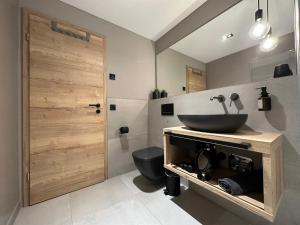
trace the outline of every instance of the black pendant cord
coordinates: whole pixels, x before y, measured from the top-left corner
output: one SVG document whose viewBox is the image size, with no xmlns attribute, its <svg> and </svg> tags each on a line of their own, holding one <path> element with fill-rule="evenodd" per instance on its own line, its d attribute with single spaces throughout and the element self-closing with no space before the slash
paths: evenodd
<svg viewBox="0 0 300 225">
<path fill-rule="evenodd" d="M 269 0 L 267 0 L 267 20 L 269 23 Z"/>
<path fill-rule="evenodd" d="M 258 9 L 260 9 L 260 0 L 258 0 Z"/>
<path fill-rule="evenodd" d="M 267 22 L 270 23 L 269 20 L 269 0 L 267 0 Z M 272 35 L 272 28 L 270 25 L 270 31 L 269 29 L 268 35 Z"/>
</svg>

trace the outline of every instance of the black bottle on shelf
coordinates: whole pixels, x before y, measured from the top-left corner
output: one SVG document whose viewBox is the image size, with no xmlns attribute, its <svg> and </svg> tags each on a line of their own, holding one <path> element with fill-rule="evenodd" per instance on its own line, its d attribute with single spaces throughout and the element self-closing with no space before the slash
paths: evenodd
<svg viewBox="0 0 300 225">
<path fill-rule="evenodd" d="M 168 94 L 165 90 L 162 90 L 161 94 L 161 98 L 167 98 Z"/>
<path fill-rule="evenodd" d="M 268 92 L 267 91 L 267 87 L 261 87 L 256 89 L 261 90 L 261 93 L 259 98 L 258 99 L 258 110 L 261 111 L 270 111 L 271 109 L 271 97 L 270 97 Z"/>
<path fill-rule="evenodd" d="M 152 99 L 159 99 L 161 95 L 160 94 L 159 90 L 157 89 L 155 89 L 152 94 Z"/>
</svg>

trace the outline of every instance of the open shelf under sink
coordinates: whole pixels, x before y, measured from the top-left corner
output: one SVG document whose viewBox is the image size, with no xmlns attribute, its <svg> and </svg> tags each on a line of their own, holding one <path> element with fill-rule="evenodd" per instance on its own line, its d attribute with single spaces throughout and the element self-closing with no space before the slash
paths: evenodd
<svg viewBox="0 0 300 225">
<path fill-rule="evenodd" d="M 278 133 L 257 132 L 253 131 L 241 130 L 236 133 L 226 134 L 222 134 L 203 132 L 199 132 L 187 129 L 183 127 L 164 128 L 164 167 L 169 170 L 192 182 L 200 187 L 225 199 L 245 209 L 270 221 L 274 221 L 283 190 L 282 159 L 282 135 Z M 211 143 L 225 147 L 233 148 L 241 154 L 252 154 L 256 156 L 260 159 L 259 168 L 263 170 L 263 191 L 259 193 L 254 192 L 249 194 L 241 195 L 232 195 L 224 191 L 218 184 L 218 179 L 232 176 L 235 172 L 228 168 L 222 167 L 214 168 L 211 180 L 207 181 L 198 180 L 196 173 L 192 173 L 185 170 L 178 166 L 182 160 L 186 160 L 189 155 L 186 152 L 186 146 L 173 141 L 176 136 L 182 138 L 186 138 L 186 141 Z M 193 148 L 188 147 L 188 151 L 194 151 Z M 247 143 L 247 147 L 244 147 L 245 143 Z"/>
<path fill-rule="evenodd" d="M 231 201 L 236 203 L 246 205 L 244 206 L 250 209 L 254 207 L 253 206 L 263 210 L 264 209 L 263 194 L 264 193 L 252 193 L 245 195 L 240 195 L 234 196 L 225 192 L 218 184 L 218 179 L 221 177 L 229 177 L 234 174 L 228 169 L 223 169 L 225 168 L 215 170 L 214 175 L 211 180 L 207 181 L 202 181 L 197 178 L 197 174 L 195 173 L 191 173 L 184 170 L 178 166 L 175 165 L 170 163 L 170 164 L 165 165 L 165 168 L 187 179 L 192 182 L 193 182 L 206 189 L 215 193 Z M 248 207 L 250 203 L 251 207 Z"/>
</svg>

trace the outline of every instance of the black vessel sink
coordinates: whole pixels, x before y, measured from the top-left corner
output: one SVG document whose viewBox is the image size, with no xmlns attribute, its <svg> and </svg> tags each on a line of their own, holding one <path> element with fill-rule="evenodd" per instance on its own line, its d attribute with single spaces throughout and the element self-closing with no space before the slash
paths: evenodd
<svg viewBox="0 0 300 225">
<path fill-rule="evenodd" d="M 248 116 L 248 114 L 226 114 L 222 115 L 178 115 L 179 120 L 187 127 L 193 130 L 201 131 L 205 132 L 224 133 L 231 133 L 236 131 L 240 128 L 246 123 Z"/>
</svg>

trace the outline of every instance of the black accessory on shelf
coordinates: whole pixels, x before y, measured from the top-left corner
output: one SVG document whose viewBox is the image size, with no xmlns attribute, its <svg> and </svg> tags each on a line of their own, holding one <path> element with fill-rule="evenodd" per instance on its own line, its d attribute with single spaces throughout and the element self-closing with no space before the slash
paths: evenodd
<svg viewBox="0 0 300 225">
<path fill-rule="evenodd" d="M 293 73 L 289 66 L 289 64 L 282 64 L 277 66 L 276 66 L 274 70 L 274 78 L 278 78 L 282 77 L 289 76 L 293 75 Z"/>
<path fill-rule="evenodd" d="M 244 172 L 242 173 L 248 172 L 252 172 L 254 169 L 254 164 L 252 159 L 247 157 L 241 156 L 236 154 L 232 154 L 228 157 L 229 169 L 230 167 L 233 171 Z"/>
<path fill-rule="evenodd" d="M 166 189 L 164 189 L 164 193 L 165 195 L 176 196 L 180 195 L 180 176 L 168 170 L 165 171 L 166 179 Z"/>
<path fill-rule="evenodd" d="M 202 146 L 198 155 L 197 154 L 196 162 L 198 173 L 198 179 L 204 180 L 206 181 L 211 179 L 211 173 L 213 172 L 213 168 L 215 167 L 217 162 L 217 158 L 215 149 L 215 145 L 209 144 L 202 144 Z"/>
<path fill-rule="evenodd" d="M 158 89 L 155 89 L 152 94 L 152 98 L 155 99 L 159 99 L 160 97 L 160 93 Z"/>
<path fill-rule="evenodd" d="M 238 173 L 238 174 L 228 178 L 219 179 L 218 184 L 219 182 L 219 185 L 224 191 L 233 195 L 240 195 L 249 193 L 254 192 L 262 192 L 263 190 L 263 171 L 261 170 L 255 170 L 257 171 L 242 173 Z"/>
<path fill-rule="evenodd" d="M 193 162 L 188 162 L 184 161 L 180 163 L 179 166 L 183 169 L 191 173 L 194 172 L 195 172 L 195 167 Z"/>
<path fill-rule="evenodd" d="M 162 90 L 161 94 L 161 98 L 167 98 L 168 94 L 165 90 Z"/>
</svg>

